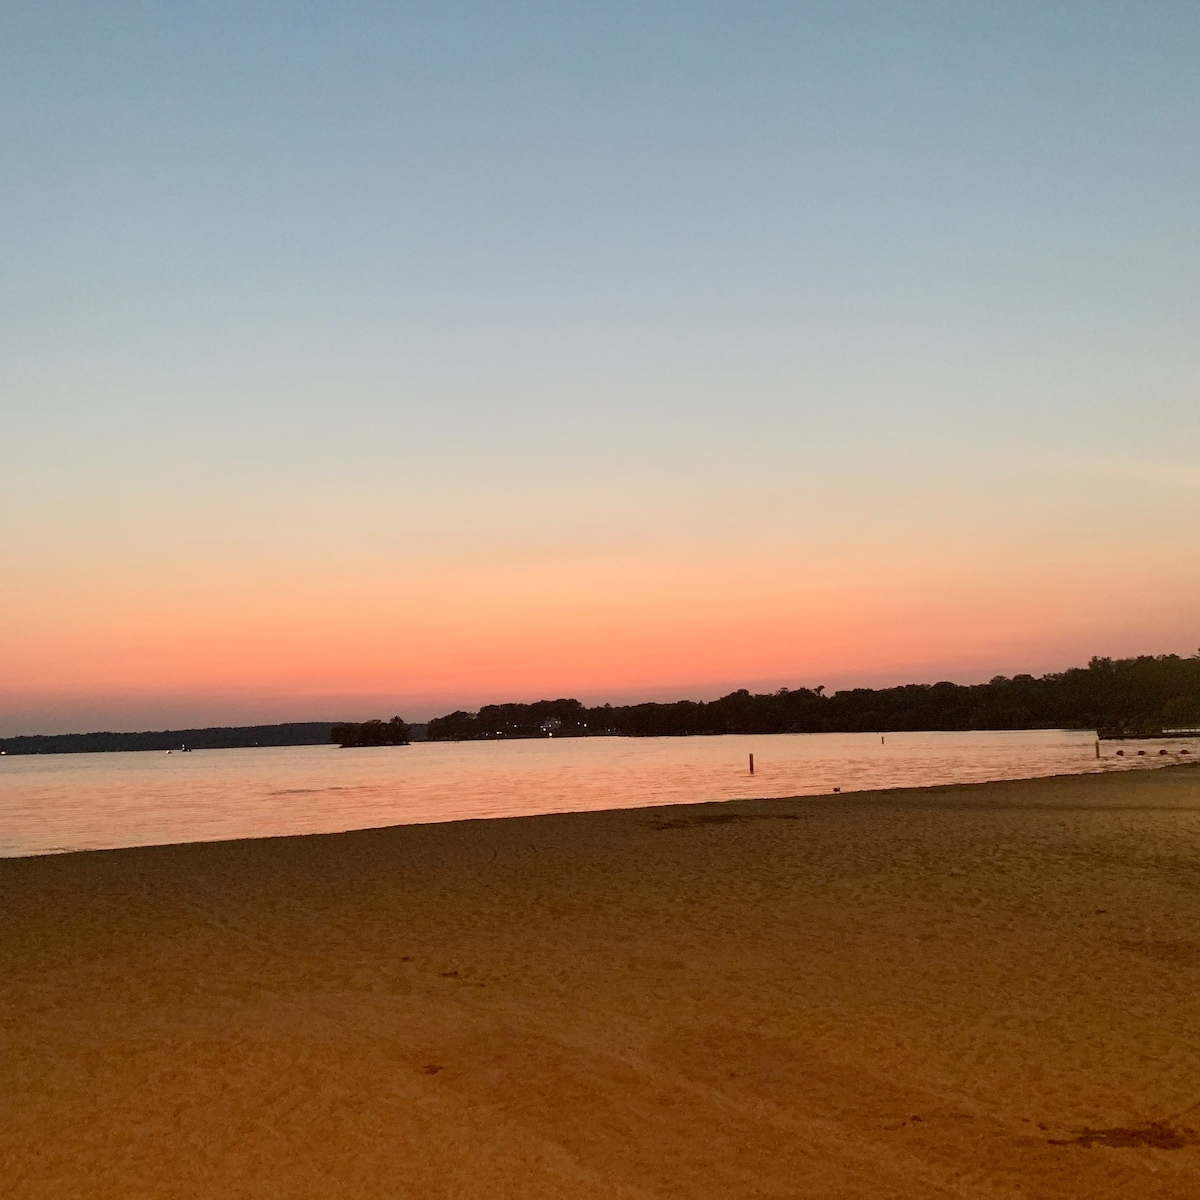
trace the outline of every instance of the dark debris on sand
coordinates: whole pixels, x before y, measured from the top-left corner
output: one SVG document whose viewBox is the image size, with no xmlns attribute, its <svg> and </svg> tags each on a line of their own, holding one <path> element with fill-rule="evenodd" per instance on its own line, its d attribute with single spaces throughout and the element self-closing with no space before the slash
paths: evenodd
<svg viewBox="0 0 1200 1200">
<path fill-rule="evenodd" d="M 1076 1137 L 1067 1139 L 1048 1139 L 1051 1145 L 1078 1145 L 1087 1148 L 1097 1145 L 1119 1148 L 1147 1147 L 1167 1150 L 1180 1149 L 1189 1145 L 1200 1144 L 1200 1139 L 1192 1129 L 1175 1129 L 1163 1122 L 1151 1122 L 1139 1128 L 1127 1127 L 1113 1127 L 1105 1129 L 1084 1128 Z"/>
</svg>

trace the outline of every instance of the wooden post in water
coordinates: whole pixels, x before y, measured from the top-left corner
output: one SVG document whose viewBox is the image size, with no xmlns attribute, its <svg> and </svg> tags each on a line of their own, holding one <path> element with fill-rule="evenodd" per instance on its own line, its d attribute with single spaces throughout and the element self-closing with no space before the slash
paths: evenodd
<svg viewBox="0 0 1200 1200">
<path fill-rule="evenodd" d="M 754 761 L 754 757 L 753 753 L 749 753 L 749 772 L 752 776 L 755 772 Z"/>
</svg>

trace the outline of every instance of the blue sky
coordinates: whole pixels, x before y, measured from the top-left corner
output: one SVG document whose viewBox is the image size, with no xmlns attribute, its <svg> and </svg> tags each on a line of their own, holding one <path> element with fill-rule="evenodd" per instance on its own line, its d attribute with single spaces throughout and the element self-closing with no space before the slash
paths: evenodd
<svg viewBox="0 0 1200 1200">
<path fill-rule="evenodd" d="M 888 573 L 915 563 L 977 609 L 998 576 L 1057 598 L 996 641 L 987 624 L 917 646 L 842 642 L 846 678 L 982 672 L 1017 655 L 1029 669 L 1058 667 L 1083 651 L 1193 650 L 1200 578 L 1185 562 L 1200 519 L 1199 358 L 1200 9 L 1190 4 L 773 5 L 8 5 L 0 19 L 0 335 L 5 362 L 0 455 L 0 599 L 12 615 L 1 721 L 42 724 L 219 704 L 250 713 L 395 693 L 416 707 L 505 688 L 502 664 L 475 680 L 449 660 L 481 628 L 479 612 L 438 625 L 434 596 L 461 585 L 487 610 L 499 573 L 528 569 L 528 597 L 558 614 L 606 561 L 623 594 L 666 562 L 693 583 L 646 591 L 645 621 L 665 622 L 693 585 L 743 553 L 776 571 L 747 583 L 747 613 L 809 572 L 856 587 L 880 570 L 878 621 L 888 616 Z M 316 576 L 348 581 L 448 651 L 372 677 L 359 646 L 309 678 L 188 675 L 186 665 L 129 675 L 104 647 L 137 647 L 136 627 L 207 637 L 181 595 L 226 580 L 204 603 L 233 613 L 248 595 L 285 607 Z M 650 673 L 512 675 L 511 688 L 656 689 L 837 671 L 809 645 L 704 663 L 689 644 Z M 1053 562 L 1079 558 L 1079 588 L 1108 601 L 1074 624 Z M 289 659 L 335 632 L 314 595 Z M 615 664 L 636 652 L 596 617 Z M 54 657 L 65 644 L 92 667 L 74 674 Z M 222 635 L 251 642 L 262 632 L 249 618 Z M 824 609 L 797 598 L 797 620 L 823 621 Z M 525 633 L 493 630 L 520 660 Z M 918 605 L 896 621 L 938 626 Z M 1132 579 L 1158 598 L 1140 610 Z"/>
</svg>

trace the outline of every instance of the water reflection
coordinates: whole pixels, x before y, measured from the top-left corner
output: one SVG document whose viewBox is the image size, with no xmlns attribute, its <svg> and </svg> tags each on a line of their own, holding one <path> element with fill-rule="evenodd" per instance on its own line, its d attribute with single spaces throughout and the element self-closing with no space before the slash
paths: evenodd
<svg viewBox="0 0 1200 1200">
<path fill-rule="evenodd" d="M 335 831 L 398 824 L 753 797 L 773 797 L 1017 778 L 1157 766 L 1177 760 L 1184 747 L 1197 757 L 1196 741 L 1104 744 L 1098 760 L 1094 734 L 1081 731 L 998 732 L 783 735 L 629 739 L 611 738 L 431 744 L 344 751 L 332 746 L 205 751 L 171 755 L 149 752 L 0 758 L 0 855 Z M 749 754 L 755 755 L 755 774 L 748 773 Z"/>
</svg>

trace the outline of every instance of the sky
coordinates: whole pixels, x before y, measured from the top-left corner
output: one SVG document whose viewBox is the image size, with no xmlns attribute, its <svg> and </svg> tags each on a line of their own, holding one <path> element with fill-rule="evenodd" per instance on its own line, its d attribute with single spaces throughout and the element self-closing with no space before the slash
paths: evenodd
<svg viewBox="0 0 1200 1200">
<path fill-rule="evenodd" d="M 489 702 L 569 695 L 592 701 L 715 696 L 734 687 L 879 685 L 1059 670 L 1098 654 L 1195 653 L 1200 640 L 1200 14 L 1194 3 L 340 3 L 6 3 L 0 20 L 0 735 L 439 713 Z"/>
</svg>

